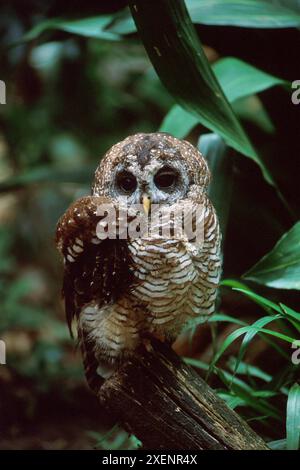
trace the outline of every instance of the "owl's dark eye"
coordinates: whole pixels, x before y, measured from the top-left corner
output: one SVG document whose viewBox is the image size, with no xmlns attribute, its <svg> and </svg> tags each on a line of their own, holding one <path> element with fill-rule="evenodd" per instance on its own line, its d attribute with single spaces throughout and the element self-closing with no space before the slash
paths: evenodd
<svg viewBox="0 0 300 470">
<path fill-rule="evenodd" d="M 178 179 L 178 175 L 177 171 L 170 167 L 163 167 L 158 171 L 154 177 L 154 182 L 157 187 L 158 188 L 162 190 L 169 190 L 174 186 Z"/>
<path fill-rule="evenodd" d="M 131 173 L 127 171 L 121 171 L 117 176 L 117 184 L 120 189 L 124 192 L 128 194 L 133 192 L 136 190 L 137 186 L 137 181 L 134 175 Z"/>
</svg>

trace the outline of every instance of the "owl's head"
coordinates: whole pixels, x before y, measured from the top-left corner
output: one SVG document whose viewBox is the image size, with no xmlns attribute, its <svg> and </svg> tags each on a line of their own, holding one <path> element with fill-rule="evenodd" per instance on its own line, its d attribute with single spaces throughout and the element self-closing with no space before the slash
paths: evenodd
<svg viewBox="0 0 300 470">
<path fill-rule="evenodd" d="M 109 197 L 115 200 L 122 200 L 126 197 L 129 204 L 141 204 L 147 197 L 153 204 L 172 204 L 187 197 L 192 193 L 196 195 L 205 191 L 209 182 L 210 176 L 207 164 L 200 152 L 192 145 L 186 141 L 180 140 L 166 133 L 140 133 L 129 137 L 114 146 L 106 153 L 96 171 L 93 189 L 93 195 L 101 195 Z"/>
</svg>

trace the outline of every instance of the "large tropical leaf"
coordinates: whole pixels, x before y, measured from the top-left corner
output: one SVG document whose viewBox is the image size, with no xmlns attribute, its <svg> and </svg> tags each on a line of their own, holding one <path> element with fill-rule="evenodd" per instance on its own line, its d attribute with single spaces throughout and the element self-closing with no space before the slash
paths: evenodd
<svg viewBox="0 0 300 470">
<path fill-rule="evenodd" d="M 253 28 L 279 28 L 300 27 L 300 16 L 299 7 L 292 7 L 291 3 L 285 0 L 278 1 L 266 0 L 186 0 L 186 5 L 193 22 L 196 23 L 208 25 L 231 26 Z M 108 28 L 109 31 L 119 34 L 127 34 L 136 32 L 136 27 L 127 8 L 114 17 L 114 22 Z"/>
<path fill-rule="evenodd" d="M 219 81 L 228 100 L 231 102 L 244 97 L 261 92 L 276 85 L 282 85 L 290 88 L 290 85 L 287 81 L 267 73 L 239 59 L 232 57 L 227 57 L 218 61 L 213 65 L 213 69 Z"/>
<path fill-rule="evenodd" d="M 272 250 L 268 253 L 243 276 L 245 278 L 270 287 L 286 289 L 300 289 L 300 222 L 298 222 L 279 240 Z"/>
<path fill-rule="evenodd" d="M 155 9 L 152 2 L 146 2 L 142 0 L 130 0 L 129 5 L 140 35 L 150 59 L 162 82 L 180 105 L 195 115 L 203 125 L 222 136 L 227 143 L 238 151 L 258 161 L 256 153 L 242 128 L 222 90 L 207 60 L 201 44 L 183 1 L 160 0 L 155 3 Z"/>
<path fill-rule="evenodd" d="M 187 5 L 191 16 L 194 22 L 210 25 L 225 25 L 241 27 L 260 28 L 277 28 L 300 27 L 300 16 L 299 5 L 292 8 L 291 3 L 285 0 L 205 0 L 187 0 Z"/>
<path fill-rule="evenodd" d="M 231 57 L 222 59 L 213 65 L 213 69 L 226 97 L 231 104 L 241 99 L 260 92 L 276 85 L 280 85 L 287 86 L 287 82 L 279 78 L 266 73 L 238 59 Z M 180 138 L 184 137 L 200 122 L 203 124 L 199 117 L 178 105 L 174 105 L 164 119 L 160 127 L 160 131 L 168 132 Z M 262 161 L 256 156 L 252 159 L 260 166 L 265 178 L 269 183 L 273 184 L 273 181 Z M 263 117 L 265 126 L 267 126 L 268 130 L 272 130 L 272 125 L 264 113 Z"/>
<path fill-rule="evenodd" d="M 213 69 L 226 97 L 231 104 L 241 99 L 265 90 L 276 85 L 288 86 L 288 83 L 284 80 L 269 74 L 241 60 L 232 57 L 228 57 L 220 60 L 213 65 Z M 175 135 L 179 138 L 185 137 L 200 121 L 197 116 L 188 112 L 180 106 L 174 105 L 164 119 L 160 127 L 161 131 L 169 132 Z"/>
<path fill-rule="evenodd" d="M 300 16 L 299 7 L 292 8 L 289 1 L 251 0 L 186 0 L 186 5 L 193 22 L 201 24 L 244 27 L 255 28 L 279 28 L 300 27 Z M 49 30 L 56 29 L 88 37 L 93 37 L 106 40 L 120 40 L 122 35 L 136 32 L 136 27 L 128 7 L 114 15 L 101 15 L 79 19 L 55 18 L 50 19 L 37 24 L 23 37 L 23 40 L 31 40 L 36 38 L 45 31 Z"/>
</svg>

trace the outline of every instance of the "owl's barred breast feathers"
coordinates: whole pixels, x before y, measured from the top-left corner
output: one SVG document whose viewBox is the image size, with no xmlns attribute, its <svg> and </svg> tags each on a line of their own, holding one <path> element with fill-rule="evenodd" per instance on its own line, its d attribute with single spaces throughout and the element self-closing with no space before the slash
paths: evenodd
<svg viewBox="0 0 300 470">
<path fill-rule="evenodd" d="M 206 192 L 210 177 L 207 163 L 197 149 L 187 142 L 179 140 L 167 134 L 156 133 L 152 134 L 136 134 L 113 146 L 103 158 L 96 171 L 92 194 L 74 203 L 61 218 L 58 224 L 56 238 L 57 246 L 64 258 L 65 266 L 63 292 L 69 325 L 75 316 L 78 321 L 78 330 L 87 378 L 92 388 L 100 377 L 107 377 L 123 358 L 133 353 L 146 336 L 152 335 L 164 340 L 173 341 L 188 321 L 195 317 L 205 317 L 213 312 L 221 270 L 220 242 L 221 238 L 217 216 Z M 150 233 L 131 236 L 129 229 L 126 238 L 117 231 L 117 236 L 110 238 L 100 237 L 96 227 L 107 225 L 104 214 L 97 211 L 98 206 L 109 203 L 115 211 L 116 217 L 115 226 L 120 230 L 121 222 L 121 207 L 125 202 L 128 209 L 126 221 L 129 227 L 135 220 L 137 212 L 131 209 L 139 205 L 146 210 L 146 219 L 152 222 Z M 181 237 L 173 236 L 174 221 L 168 237 L 160 234 L 154 236 L 152 219 L 155 214 L 155 207 L 171 209 L 180 213 L 178 220 L 183 223 L 186 207 L 193 226 L 201 226 L 201 236 L 188 237 L 184 230 Z"/>
</svg>

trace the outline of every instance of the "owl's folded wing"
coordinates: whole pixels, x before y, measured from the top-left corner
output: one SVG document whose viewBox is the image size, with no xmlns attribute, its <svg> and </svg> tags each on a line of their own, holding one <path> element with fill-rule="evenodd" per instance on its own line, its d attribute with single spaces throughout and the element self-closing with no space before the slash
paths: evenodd
<svg viewBox="0 0 300 470">
<path fill-rule="evenodd" d="M 131 258 L 126 239 L 110 239 L 100 240 L 96 233 L 97 224 L 101 221 L 101 216 L 97 215 L 98 205 L 112 203 L 108 198 L 89 196 L 80 199 L 73 204 L 59 220 L 56 233 L 56 244 L 64 259 L 65 264 L 63 286 L 63 295 L 65 299 L 65 307 L 67 320 L 70 330 L 73 318 L 79 315 L 84 305 L 92 301 L 96 302 L 100 307 L 106 304 L 113 303 L 126 291 L 130 288 L 134 281 Z"/>
</svg>

